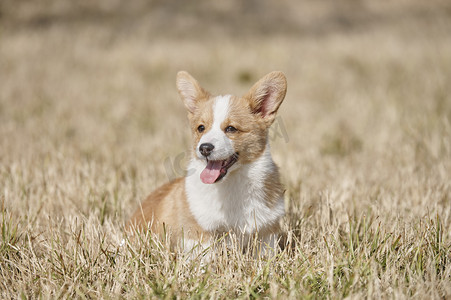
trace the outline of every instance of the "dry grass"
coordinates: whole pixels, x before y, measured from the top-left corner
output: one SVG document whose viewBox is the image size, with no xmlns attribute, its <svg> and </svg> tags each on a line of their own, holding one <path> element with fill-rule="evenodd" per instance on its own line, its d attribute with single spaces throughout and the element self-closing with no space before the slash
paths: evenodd
<svg viewBox="0 0 451 300">
<path fill-rule="evenodd" d="M 267 1 L 200 3 L 171 1 L 161 2 L 79 1 L 2 1 L 0 8 L 0 222 L 0 298 L 234 298 L 432 298 L 451 298 L 451 35 L 451 7 L 447 1 L 424 4 L 418 1 L 399 1 L 383 4 L 355 1 L 282 1 L 277 5 Z M 282 70 L 287 74 L 289 90 L 274 132 L 272 151 L 287 189 L 286 230 L 297 246 L 268 259 L 254 259 L 232 249 L 217 253 L 210 265 L 199 267 L 199 262 L 171 254 L 160 240 L 147 235 L 119 247 L 125 220 L 148 193 L 173 176 L 181 174 L 190 140 L 184 109 L 177 95 L 174 82 L 176 70 L 190 70 L 211 92 L 243 94 L 253 81 L 272 70 Z"/>
</svg>

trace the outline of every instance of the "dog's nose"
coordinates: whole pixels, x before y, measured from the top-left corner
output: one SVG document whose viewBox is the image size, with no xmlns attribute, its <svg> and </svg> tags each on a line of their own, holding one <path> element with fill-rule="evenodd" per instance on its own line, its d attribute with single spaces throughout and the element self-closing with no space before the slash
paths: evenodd
<svg viewBox="0 0 451 300">
<path fill-rule="evenodd" d="M 210 155 L 214 148 L 214 145 L 210 143 L 204 143 L 200 145 L 199 148 L 200 153 L 204 156 L 207 157 Z"/>
</svg>

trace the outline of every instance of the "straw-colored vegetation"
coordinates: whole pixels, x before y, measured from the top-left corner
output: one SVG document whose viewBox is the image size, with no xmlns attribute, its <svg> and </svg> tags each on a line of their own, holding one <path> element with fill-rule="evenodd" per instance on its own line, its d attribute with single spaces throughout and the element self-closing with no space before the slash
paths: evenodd
<svg viewBox="0 0 451 300">
<path fill-rule="evenodd" d="M 265 297 L 276 298 L 391 298 L 444 299 L 451 298 L 451 6 L 448 1 L 78 1 L 5 1 L 0 5 L 0 298 L 203 298 Z M 289 90 L 271 134 L 273 157 L 279 165 L 286 189 L 287 214 L 284 227 L 295 246 L 266 259 L 255 259 L 231 247 L 215 253 L 211 262 L 202 266 L 197 259 L 187 260 L 181 255 L 168 252 L 165 243 L 147 234 L 128 241 L 123 224 L 144 197 L 159 185 L 182 173 L 190 141 L 185 112 L 174 85 L 176 70 L 188 70 L 211 92 L 243 94 L 255 80 L 274 69 L 286 72 Z"/>
</svg>

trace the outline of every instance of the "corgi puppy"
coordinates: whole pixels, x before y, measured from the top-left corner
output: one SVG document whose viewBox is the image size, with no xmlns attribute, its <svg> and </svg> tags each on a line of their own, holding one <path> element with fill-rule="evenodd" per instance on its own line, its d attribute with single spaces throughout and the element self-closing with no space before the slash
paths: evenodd
<svg viewBox="0 0 451 300">
<path fill-rule="evenodd" d="M 271 157 L 268 135 L 268 131 L 285 96 L 287 87 L 286 78 L 282 72 L 271 72 L 258 81 L 242 98 L 230 95 L 214 96 L 201 87 L 197 81 L 188 72 L 180 71 L 177 75 L 176 83 L 179 94 L 187 110 L 193 140 L 192 157 L 188 167 L 189 172 L 186 177 L 177 179 L 162 186 L 150 194 L 129 220 L 128 227 L 141 228 L 149 228 L 154 232 L 160 233 L 170 230 L 173 237 L 179 240 L 208 244 L 216 237 L 225 233 L 232 233 L 248 241 L 255 238 L 265 247 L 274 248 L 278 239 L 279 223 L 285 212 L 283 195 L 284 189 L 280 181 L 278 168 Z"/>
</svg>

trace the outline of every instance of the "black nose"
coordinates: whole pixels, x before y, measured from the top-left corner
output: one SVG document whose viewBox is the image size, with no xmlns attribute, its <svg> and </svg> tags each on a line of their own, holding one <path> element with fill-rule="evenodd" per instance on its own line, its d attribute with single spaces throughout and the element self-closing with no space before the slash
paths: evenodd
<svg viewBox="0 0 451 300">
<path fill-rule="evenodd" d="M 200 145 L 199 148 L 200 153 L 204 156 L 207 157 L 210 155 L 214 148 L 214 145 L 210 143 L 204 143 Z"/>
</svg>

